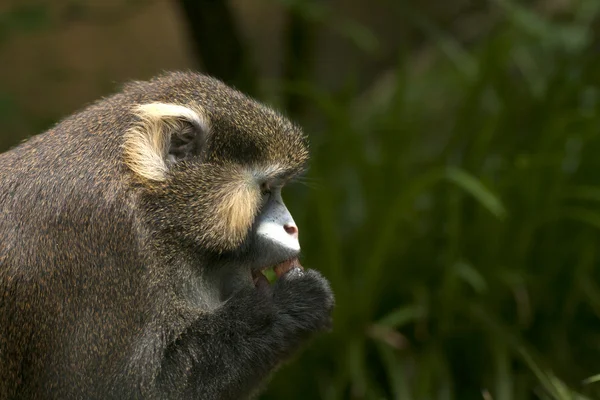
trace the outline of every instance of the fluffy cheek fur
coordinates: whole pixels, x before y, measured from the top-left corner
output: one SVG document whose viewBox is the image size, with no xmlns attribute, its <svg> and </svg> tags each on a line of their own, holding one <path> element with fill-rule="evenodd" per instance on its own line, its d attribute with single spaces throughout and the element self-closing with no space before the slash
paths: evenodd
<svg viewBox="0 0 600 400">
<path fill-rule="evenodd" d="M 219 253 L 235 250 L 243 243 L 251 229 L 260 207 L 261 197 L 260 189 L 250 171 L 240 166 L 230 164 L 226 165 L 203 164 L 197 165 L 185 162 L 170 172 L 166 180 L 153 190 L 147 201 L 154 221 L 159 224 L 158 229 L 170 231 L 174 235 L 181 237 L 194 246 Z"/>
</svg>

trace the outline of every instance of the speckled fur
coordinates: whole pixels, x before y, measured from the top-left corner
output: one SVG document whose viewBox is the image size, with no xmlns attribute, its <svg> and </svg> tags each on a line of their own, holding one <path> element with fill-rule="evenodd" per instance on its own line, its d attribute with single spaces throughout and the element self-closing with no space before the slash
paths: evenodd
<svg viewBox="0 0 600 400">
<path fill-rule="evenodd" d="M 246 280 L 252 221 L 259 210 L 258 186 L 248 186 L 248 171 L 283 174 L 288 179 L 301 172 L 308 158 L 306 139 L 300 129 L 279 114 L 215 80 L 195 73 L 171 73 L 147 82 L 129 83 L 122 92 L 107 98 L 60 122 L 57 126 L 0 156 L 0 399 L 241 399 L 253 396 L 268 376 L 315 332 L 328 328 L 334 297 L 326 280 L 317 272 L 292 270 L 269 289 L 259 290 Z M 198 154 L 170 165 L 163 180 L 152 180 L 135 173 L 125 164 L 124 135 L 139 122 L 135 108 L 153 101 L 203 109 L 210 124 Z"/>
</svg>

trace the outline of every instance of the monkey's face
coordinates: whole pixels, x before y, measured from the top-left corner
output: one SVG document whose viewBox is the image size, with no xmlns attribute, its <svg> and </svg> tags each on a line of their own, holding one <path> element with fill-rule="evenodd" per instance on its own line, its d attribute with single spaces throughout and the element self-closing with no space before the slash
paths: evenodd
<svg viewBox="0 0 600 400">
<path fill-rule="evenodd" d="M 299 129 L 279 114 L 216 81 L 199 76 L 200 82 L 170 82 L 177 88 L 170 90 L 185 91 L 186 102 L 168 103 L 153 100 L 135 107 L 136 121 L 124 138 L 125 161 L 145 189 L 142 198 L 152 227 L 173 238 L 173 242 L 222 259 L 235 259 L 256 271 L 277 265 L 287 265 L 299 255 L 298 228 L 282 200 L 281 191 L 285 183 L 302 172 L 308 157 L 305 137 Z M 204 91 L 198 92 L 199 83 Z"/>
</svg>

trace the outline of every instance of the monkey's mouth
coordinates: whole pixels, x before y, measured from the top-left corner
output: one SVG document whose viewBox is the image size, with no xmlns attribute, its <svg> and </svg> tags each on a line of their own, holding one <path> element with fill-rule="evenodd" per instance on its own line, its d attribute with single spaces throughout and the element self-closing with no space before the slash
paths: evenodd
<svg viewBox="0 0 600 400">
<path fill-rule="evenodd" d="M 304 269 L 300 263 L 297 257 L 294 257 L 273 266 L 266 266 L 260 269 L 254 270 L 252 272 L 252 276 L 253 282 L 256 287 L 260 287 L 265 285 L 269 285 L 269 280 L 273 280 L 278 279 L 286 273 L 293 268 L 299 268 L 302 270 Z M 267 278 L 270 274 L 271 279 Z M 263 272 L 267 273 L 266 277 Z M 272 269 L 272 273 L 268 273 L 271 271 Z"/>
</svg>

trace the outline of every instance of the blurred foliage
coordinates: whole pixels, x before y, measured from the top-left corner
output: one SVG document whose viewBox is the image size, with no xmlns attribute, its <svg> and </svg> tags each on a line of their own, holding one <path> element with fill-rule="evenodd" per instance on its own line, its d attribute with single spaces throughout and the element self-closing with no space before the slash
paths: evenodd
<svg viewBox="0 0 600 400">
<path fill-rule="evenodd" d="M 310 132 L 313 157 L 308 176 L 287 191 L 286 198 L 301 228 L 305 266 L 321 270 L 331 281 L 337 297 L 333 333 L 318 338 L 305 352 L 277 373 L 261 399 L 456 399 L 461 400 L 600 399 L 600 179 L 600 102 L 597 25 L 600 1 L 580 0 L 569 3 L 558 15 L 546 16 L 513 0 L 489 0 L 496 17 L 468 47 L 405 2 L 379 0 L 372 3 L 409 21 L 429 39 L 417 53 L 399 48 L 397 62 L 364 89 L 350 69 L 346 85 L 334 91 L 319 86 L 312 72 L 315 53 L 308 47 L 289 52 L 289 70 L 284 80 L 263 82 L 267 99 L 295 109 L 289 111 Z M 315 46 L 314 39 L 297 30 L 325 27 L 346 38 L 368 57 L 379 52 L 379 41 L 369 28 L 338 14 L 327 1 L 279 0 L 296 22 L 286 45 Z M 0 33 L 44 25 L 46 17 L 34 8 L 0 18 Z M 10 97 L 0 94 L 0 119 L 20 118 Z"/>
<path fill-rule="evenodd" d="M 599 14 L 600 4 L 593 0 L 578 2 L 560 18 L 545 18 L 513 1 L 495 0 L 502 16 L 483 38 L 468 49 L 409 7 L 391 4 L 390 8 L 409 17 L 430 37 L 426 67 L 414 68 L 411 56 L 401 52 L 396 68 L 382 74 L 367 91 L 358 90 L 353 81 L 337 92 L 326 91 L 309 82 L 282 82 L 280 88 L 305 97 L 318 111 L 302 123 L 311 131 L 313 159 L 305 187 L 297 186 L 286 193 L 301 227 L 306 265 L 321 270 L 330 278 L 337 296 L 334 333 L 319 339 L 310 349 L 276 375 L 263 399 L 529 399 L 569 399 L 600 398 L 600 320 L 599 255 L 600 203 L 600 137 L 598 45 L 592 25 Z"/>
</svg>

